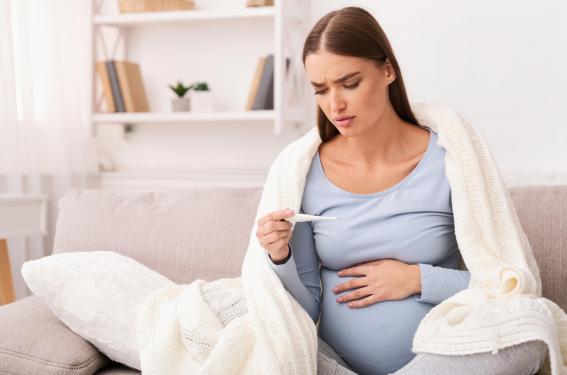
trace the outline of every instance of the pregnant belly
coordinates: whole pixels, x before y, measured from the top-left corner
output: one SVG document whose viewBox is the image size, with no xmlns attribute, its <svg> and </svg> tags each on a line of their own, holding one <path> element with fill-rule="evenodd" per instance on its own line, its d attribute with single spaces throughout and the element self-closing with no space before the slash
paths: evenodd
<svg viewBox="0 0 567 375">
<path fill-rule="evenodd" d="M 333 287 L 355 277 L 338 277 L 335 270 L 331 270 L 321 267 L 322 290 L 321 313 L 319 327 L 319 335 L 336 350 L 339 355 L 359 374 L 386 374 L 396 371 L 410 361 L 415 355 L 411 350 L 412 340 L 419 323 L 434 305 L 417 301 L 414 295 L 402 300 L 384 301 L 362 308 L 349 308 L 346 303 L 337 303 L 336 298 L 340 295 L 347 295 L 355 289 L 337 294 L 331 291 Z"/>
</svg>

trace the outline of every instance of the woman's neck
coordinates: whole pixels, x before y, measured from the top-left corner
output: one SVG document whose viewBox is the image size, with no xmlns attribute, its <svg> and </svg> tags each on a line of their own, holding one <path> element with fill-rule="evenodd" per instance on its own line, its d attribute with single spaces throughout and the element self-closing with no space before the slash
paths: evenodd
<svg viewBox="0 0 567 375">
<path fill-rule="evenodd" d="M 342 160 L 346 161 L 350 164 L 365 168 L 375 167 L 378 165 L 388 165 L 400 163 L 408 158 L 408 155 L 414 155 L 416 150 L 416 134 L 419 130 L 413 125 L 402 120 L 392 108 L 391 112 L 386 110 L 376 123 L 371 126 L 369 130 L 351 137 L 339 135 L 336 150 Z"/>
</svg>

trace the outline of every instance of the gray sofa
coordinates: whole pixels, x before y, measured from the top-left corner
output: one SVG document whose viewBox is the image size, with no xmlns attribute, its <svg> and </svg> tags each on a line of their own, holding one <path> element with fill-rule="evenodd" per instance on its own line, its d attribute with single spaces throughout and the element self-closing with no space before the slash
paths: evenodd
<svg viewBox="0 0 567 375">
<path fill-rule="evenodd" d="M 215 188 L 173 192 L 125 193 L 72 189 L 60 200 L 53 253 L 100 250 L 115 251 L 133 258 L 178 283 L 189 283 L 196 279 L 213 280 L 218 278 L 239 276 L 241 266 L 262 188 Z M 139 374 L 136 370 L 131 369 L 110 360 L 89 343 L 71 331 L 34 295 L 0 307 L 0 374 L 98 374 L 102 375 Z M 543 294 L 567 310 L 567 199 L 567 186 L 541 186 L 537 187 L 517 187 L 509 189 L 524 228 L 529 238 L 539 265 L 543 282 Z M 548 373 L 547 363 L 539 374 Z"/>
</svg>

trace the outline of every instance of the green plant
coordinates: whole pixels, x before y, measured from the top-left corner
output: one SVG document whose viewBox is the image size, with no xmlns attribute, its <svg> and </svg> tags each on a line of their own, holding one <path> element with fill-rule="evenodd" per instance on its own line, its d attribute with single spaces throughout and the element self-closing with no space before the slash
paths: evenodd
<svg viewBox="0 0 567 375">
<path fill-rule="evenodd" d="M 205 82 L 196 82 L 191 85 L 191 88 L 196 91 L 209 91 L 209 88 L 207 83 Z"/>
<path fill-rule="evenodd" d="M 180 81 L 178 81 L 176 86 L 174 86 L 170 84 L 169 86 L 175 93 L 179 98 L 183 98 L 183 97 L 192 87 L 192 85 L 186 86 Z"/>
</svg>

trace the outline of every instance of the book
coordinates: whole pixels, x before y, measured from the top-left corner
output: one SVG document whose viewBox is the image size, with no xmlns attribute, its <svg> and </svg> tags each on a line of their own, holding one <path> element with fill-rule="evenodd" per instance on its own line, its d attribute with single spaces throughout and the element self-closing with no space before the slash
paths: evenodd
<svg viewBox="0 0 567 375">
<path fill-rule="evenodd" d="M 248 110 L 252 110 L 254 102 L 258 89 L 264 67 L 266 60 L 266 56 L 262 56 L 258 58 L 256 68 L 250 88 L 248 97 L 245 109 Z"/>
<path fill-rule="evenodd" d="M 263 106 L 264 109 L 269 110 L 274 109 L 274 64 L 273 55 L 269 55 L 267 62 L 268 66 L 268 87 Z"/>
<path fill-rule="evenodd" d="M 247 0 L 246 5 L 246 7 L 252 7 L 269 6 L 273 6 L 274 4 L 274 0 Z"/>
<path fill-rule="evenodd" d="M 258 89 L 256 94 L 252 108 L 254 110 L 268 110 L 274 108 L 273 101 L 274 73 L 274 56 L 272 53 L 267 55 Z"/>
<path fill-rule="evenodd" d="M 167 11 L 190 10 L 196 9 L 193 0 L 118 0 L 120 13 L 137 12 L 148 12 Z"/>
<path fill-rule="evenodd" d="M 108 112 L 115 112 L 116 108 L 114 104 L 114 99 L 112 91 L 111 84 L 105 62 L 103 61 L 97 61 L 96 64 L 96 70 L 102 84 L 103 92 Z"/>
<path fill-rule="evenodd" d="M 106 61 L 106 66 L 109 78 L 111 84 L 112 92 L 114 100 L 114 104 L 116 108 L 116 112 L 126 112 L 123 98 L 121 92 L 120 88 L 114 60 L 109 60 L 111 61 Z"/>
<path fill-rule="evenodd" d="M 145 92 L 142 78 L 139 66 L 138 64 L 126 60 L 122 61 L 115 61 L 115 65 L 120 89 L 124 102 L 126 112 L 148 112 L 149 108 Z"/>
</svg>

